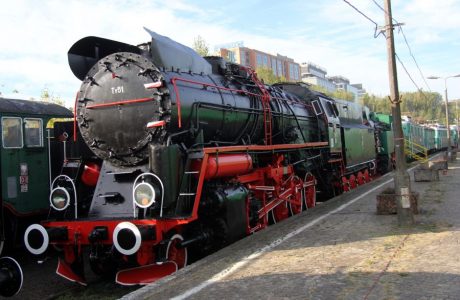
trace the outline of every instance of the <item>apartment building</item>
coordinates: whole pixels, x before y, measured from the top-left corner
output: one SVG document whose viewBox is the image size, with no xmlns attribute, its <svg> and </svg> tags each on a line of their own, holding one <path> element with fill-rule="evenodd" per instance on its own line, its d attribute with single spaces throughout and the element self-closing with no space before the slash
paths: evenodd
<svg viewBox="0 0 460 300">
<path fill-rule="evenodd" d="M 301 80 L 300 65 L 291 58 L 278 54 L 274 55 L 269 53 L 246 47 L 239 43 L 236 45 L 224 45 L 216 48 L 216 55 L 226 58 L 228 61 L 237 63 L 254 69 L 254 70 L 260 67 L 271 69 L 275 75 L 279 77 L 283 76 L 288 81 L 293 82 L 297 82 Z"/>
</svg>

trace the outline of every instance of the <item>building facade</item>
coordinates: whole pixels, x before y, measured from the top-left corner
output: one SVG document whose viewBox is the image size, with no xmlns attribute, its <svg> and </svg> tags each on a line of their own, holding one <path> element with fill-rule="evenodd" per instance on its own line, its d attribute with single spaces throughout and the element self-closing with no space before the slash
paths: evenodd
<svg viewBox="0 0 460 300">
<path fill-rule="evenodd" d="M 247 67 L 250 67 L 255 70 L 260 67 L 272 70 L 275 76 L 282 77 L 291 82 L 297 82 L 301 80 L 300 64 L 296 63 L 292 58 L 278 54 L 274 55 L 258 50 L 245 47 L 241 45 L 236 46 L 238 47 L 220 48 L 216 49 L 216 55 L 223 57 L 229 61 L 237 63 Z"/>
<path fill-rule="evenodd" d="M 312 63 L 302 63 L 301 68 L 301 77 L 303 82 L 314 85 L 320 86 L 326 89 L 327 91 L 332 92 L 336 91 L 337 89 L 334 83 L 329 80 L 326 76 L 327 72 L 326 69 Z"/>
<path fill-rule="evenodd" d="M 357 88 L 358 92 L 358 98 L 361 99 L 362 99 L 362 97 L 368 92 L 363 88 L 362 84 L 352 84 L 350 85 L 356 88 Z"/>
<path fill-rule="evenodd" d="M 359 92 L 358 88 L 350 84 L 350 82 L 348 78 L 338 75 L 340 76 L 332 76 L 328 78 L 328 79 L 336 85 L 337 90 L 342 90 L 353 94 L 354 96 L 354 102 L 357 102 L 359 98 Z"/>
</svg>

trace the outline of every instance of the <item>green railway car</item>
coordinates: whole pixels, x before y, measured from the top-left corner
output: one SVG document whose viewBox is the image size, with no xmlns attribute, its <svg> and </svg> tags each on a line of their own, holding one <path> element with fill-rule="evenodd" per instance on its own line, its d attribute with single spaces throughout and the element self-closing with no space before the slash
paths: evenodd
<svg viewBox="0 0 460 300">
<path fill-rule="evenodd" d="M 458 148 L 459 137 L 458 130 L 457 126 L 455 125 L 453 126 L 451 126 L 451 143 L 452 147 Z"/>
<path fill-rule="evenodd" d="M 439 151 L 439 150 L 447 148 L 448 144 L 447 134 L 447 130 L 445 127 L 439 126 L 434 126 L 436 127 L 432 127 L 434 131 L 434 139 L 435 149 Z"/>
<path fill-rule="evenodd" d="M 435 143 L 435 130 L 429 127 L 424 127 L 423 136 L 423 146 L 428 149 L 429 152 L 432 152 L 436 148 Z"/>
<path fill-rule="evenodd" d="M 342 144 L 344 149 L 345 165 L 347 169 L 352 170 L 356 167 L 359 167 L 365 163 L 374 161 L 376 156 L 376 150 L 374 129 L 370 122 L 369 110 L 367 107 L 354 103 L 341 100 L 335 99 L 339 114 L 340 123 L 342 131 Z"/>
<path fill-rule="evenodd" d="M 380 113 L 373 113 L 371 118 L 375 123 L 375 128 L 377 148 L 377 166 L 380 173 L 385 173 L 389 171 L 393 168 L 394 164 L 395 157 L 394 142 L 394 136 L 392 128 L 393 118 L 391 115 Z"/>
<path fill-rule="evenodd" d="M 69 118 L 74 116 L 70 110 L 55 104 L 43 102 L 0 98 L 0 124 L 2 136 L 0 150 L 1 196 L 0 242 L 0 253 L 6 241 L 6 246 L 13 246 L 17 238 L 22 237 L 21 230 L 29 221 L 33 221 L 48 212 L 49 206 L 49 191 L 51 171 L 50 150 L 48 137 L 51 137 L 51 132 L 46 128 L 50 121 L 56 118 Z"/>
</svg>

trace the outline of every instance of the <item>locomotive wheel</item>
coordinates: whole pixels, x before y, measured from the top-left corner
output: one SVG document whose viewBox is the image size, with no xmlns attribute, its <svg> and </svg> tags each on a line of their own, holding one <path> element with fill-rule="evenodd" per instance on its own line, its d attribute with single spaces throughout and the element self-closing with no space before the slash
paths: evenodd
<svg viewBox="0 0 460 300">
<path fill-rule="evenodd" d="M 360 170 L 357 175 L 357 181 L 358 185 L 363 185 L 365 182 L 363 173 Z"/>
<path fill-rule="evenodd" d="M 371 180 L 371 178 L 368 170 L 367 169 L 363 172 L 365 173 L 363 174 L 365 182 L 370 182 Z"/>
<path fill-rule="evenodd" d="M 283 220 L 289 217 L 289 210 L 287 204 L 287 202 L 283 202 L 270 211 L 271 218 L 274 224 Z"/>
<path fill-rule="evenodd" d="M 349 180 L 351 189 L 355 189 L 357 186 L 356 177 L 353 173 L 351 176 L 350 174 Z"/>
<path fill-rule="evenodd" d="M 171 237 L 166 250 L 167 256 L 167 260 L 176 263 L 178 269 L 180 269 L 186 266 L 187 262 L 188 252 L 186 247 L 182 248 L 179 248 L 178 245 L 180 242 L 184 240 L 184 239 L 181 234 L 176 234 Z"/>
<path fill-rule="evenodd" d="M 305 206 L 308 210 L 308 208 L 312 208 L 316 206 L 316 193 L 315 178 L 311 173 L 307 173 L 305 177 L 305 181 L 304 181 L 308 186 L 304 188 L 304 192 Z"/>
<path fill-rule="evenodd" d="M 297 203 L 289 202 L 289 209 L 290 215 L 295 215 L 300 213 L 304 208 L 304 194 L 302 190 L 303 181 L 302 181 L 299 177 L 295 176 L 290 180 L 290 187 L 293 191 L 291 200 Z M 300 204 L 295 204 L 298 203 Z"/>
<path fill-rule="evenodd" d="M 350 181 L 345 177 L 347 176 L 343 176 L 342 179 L 342 187 L 344 192 L 347 192 L 351 190 L 351 188 Z"/>
</svg>

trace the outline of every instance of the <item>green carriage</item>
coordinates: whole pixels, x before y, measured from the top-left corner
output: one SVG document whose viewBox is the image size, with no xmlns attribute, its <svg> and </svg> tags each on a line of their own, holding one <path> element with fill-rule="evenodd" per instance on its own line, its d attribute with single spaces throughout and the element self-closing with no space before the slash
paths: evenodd
<svg viewBox="0 0 460 300">
<path fill-rule="evenodd" d="M 372 113 L 371 119 L 375 122 L 376 133 L 377 153 L 378 160 L 377 165 L 381 174 L 393 170 L 395 155 L 394 136 L 392 128 L 393 120 L 392 115 L 381 113 Z"/>
<path fill-rule="evenodd" d="M 0 252 L 7 241 L 6 245 L 11 246 L 15 244 L 17 238 L 22 237 L 21 231 L 26 224 L 39 218 L 48 212 L 49 204 L 48 198 L 51 174 L 50 147 L 51 129 L 47 129 L 48 124 L 52 125 L 52 121 L 57 118 L 69 118 L 74 116 L 71 111 L 57 104 L 43 102 L 0 98 L 0 125 L 2 134 L 0 152 L 1 192 L 1 206 L 2 212 L 0 222 Z"/>
</svg>

